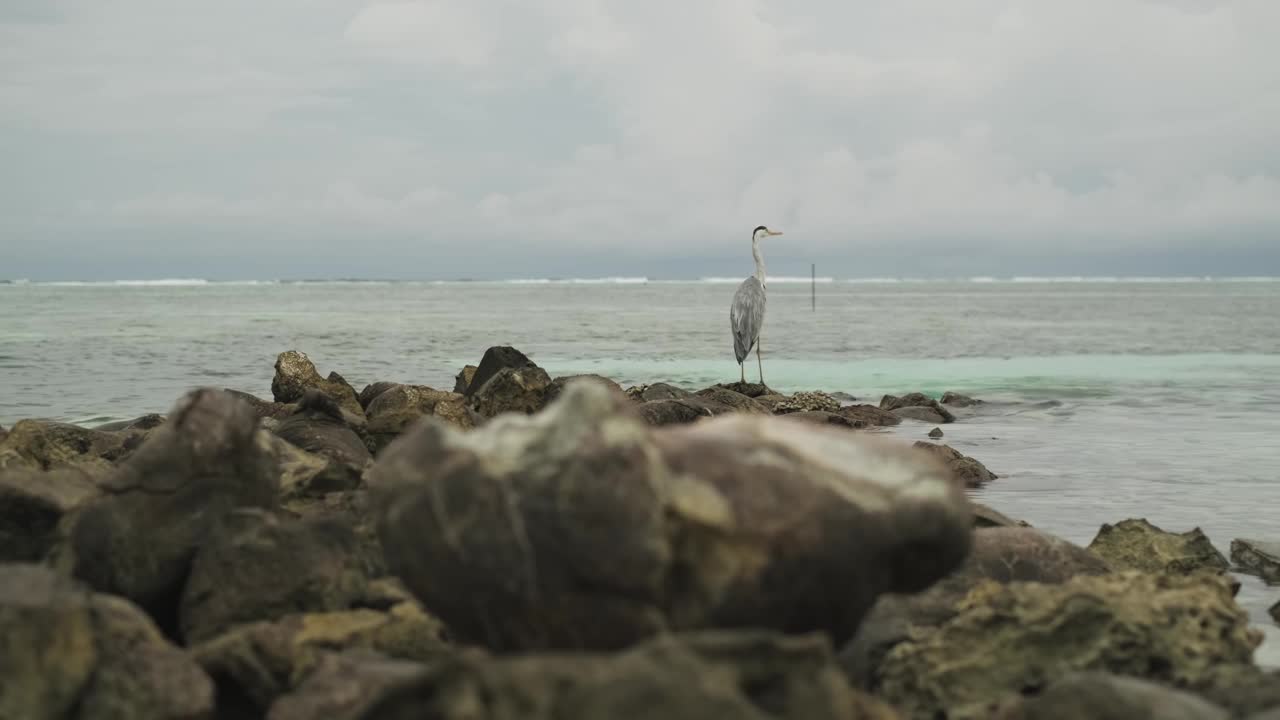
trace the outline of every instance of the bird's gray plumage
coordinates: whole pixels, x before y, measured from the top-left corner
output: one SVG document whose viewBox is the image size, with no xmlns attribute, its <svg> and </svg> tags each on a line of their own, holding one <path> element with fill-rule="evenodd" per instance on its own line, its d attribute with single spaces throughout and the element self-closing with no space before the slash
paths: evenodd
<svg viewBox="0 0 1280 720">
<path fill-rule="evenodd" d="M 766 300 L 764 287 L 756 276 L 750 276 L 740 284 L 733 298 L 730 311 L 730 316 L 736 361 L 742 364 L 758 340 L 763 321 Z"/>
</svg>

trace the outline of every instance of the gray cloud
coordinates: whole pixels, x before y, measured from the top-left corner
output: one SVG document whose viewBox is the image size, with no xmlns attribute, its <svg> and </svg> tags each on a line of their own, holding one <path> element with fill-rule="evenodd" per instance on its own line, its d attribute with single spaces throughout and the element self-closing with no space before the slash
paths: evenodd
<svg viewBox="0 0 1280 720">
<path fill-rule="evenodd" d="M 1266 0 L 1019 3 L 998 0 L 859 2 L 549 0 L 540 4 L 451 0 L 224 2 L 199 8 L 158 0 L 113 2 L 7 3 L 0 17 L 0 150 L 9 161 L 0 167 L 0 276 L 297 275 L 451 276 L 617 274 L 735 274 L 743 269 L 743 238 L 762 221 L 788 230 L 770 250 L 770 268 L 796 272 L 817 260 L 832 274 L 1144 272 L 1280 274 L 1280 69 L 1269 29 L 1280 23 L 1280 7 Z"/>
</svg>

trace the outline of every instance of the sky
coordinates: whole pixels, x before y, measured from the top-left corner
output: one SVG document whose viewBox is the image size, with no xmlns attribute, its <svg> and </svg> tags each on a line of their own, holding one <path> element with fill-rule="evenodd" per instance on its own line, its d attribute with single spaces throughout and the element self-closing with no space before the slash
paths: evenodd
<svg viewBox="0 0 1280 720">
<path fill-rule="evenodd" d="M 384 0 L 219 0 L 0 0 L 0 278 L 63 279 L 455 278 L 644 276 L 670 278 L 748 275 L 751 230 L 760 223 L 785 231 L 763 248 L 770 273 L 847 277 L 1013 275 L 1280 275 L 1280 4 L 1272 0 L 700 0 Z"/>
</svg>

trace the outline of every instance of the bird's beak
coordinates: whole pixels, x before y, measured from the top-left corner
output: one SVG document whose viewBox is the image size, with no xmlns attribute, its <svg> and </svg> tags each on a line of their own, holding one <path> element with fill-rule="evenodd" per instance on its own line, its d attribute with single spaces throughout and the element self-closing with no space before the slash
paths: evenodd
<svg viewBox="0 0 1280 720">
<path fill-rule="evenodd" d="M 784 233 L 781 231 L 777 231 L 769 229 L 767 231 L 769 235 L 774 236 L 778 235 L 782 235 Z"/>
</svg>

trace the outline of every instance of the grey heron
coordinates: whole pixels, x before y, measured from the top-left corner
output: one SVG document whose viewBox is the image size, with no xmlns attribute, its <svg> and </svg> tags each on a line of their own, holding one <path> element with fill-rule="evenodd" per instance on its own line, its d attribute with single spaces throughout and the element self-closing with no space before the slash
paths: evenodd
<svg viewBox="0 0 1280 720">
<path fill-rule="evenodd" d="M 767 284 L 764 265 L 759 246 L 761 239 L 767 236 L 782 235 L 781 231 L 772 230 L 763 225 L 755 228 L 752 235 L 752 252 L 756 269 L 754 274 L 743 281 L 735 292 L 730 309 L 730 318 L 736 359 L 740 367 L 741 380 L 745 383 L 745 370 L 743 364 L 754 345 L 756 351 L 761 384 L 764 385 L 759 338 L 765 310 Z"/>
</svg>

